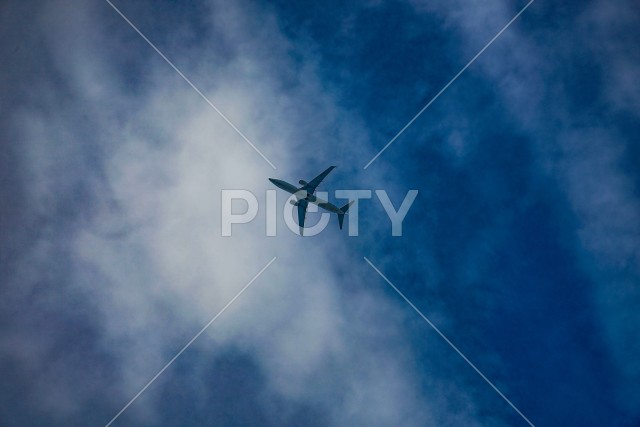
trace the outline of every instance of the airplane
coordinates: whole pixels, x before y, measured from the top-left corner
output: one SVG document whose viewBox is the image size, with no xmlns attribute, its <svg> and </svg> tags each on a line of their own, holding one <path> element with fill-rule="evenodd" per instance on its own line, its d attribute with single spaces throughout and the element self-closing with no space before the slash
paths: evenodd
<svg viewBox="0 0 640 427">
<path fill-rule="evenodd" d="M 285 181 L 273 178 L 268 178 L 272 183 L 278 187 L 296 196 L 296 201 L 291 200 L 290 203 L 298 208 L 298 224 L 300 228 L 300 235 L 303 235 L 304 222 L 307 209 L 309 203 L 313 203 L 322 208 L 338 215 L 339 228 L 342 229 L 343 225 L 344 216 L 347 212 L 349 208 L 356 200 L 351 201 L 340 208 L 324 200 L 317 198 L 314 194 L 317 187 L 321 182 L 336 166 L 331 166 L 309 182 L 302 180 L 299 181 L 300 186 L 299 188 Z"/>
</svg>

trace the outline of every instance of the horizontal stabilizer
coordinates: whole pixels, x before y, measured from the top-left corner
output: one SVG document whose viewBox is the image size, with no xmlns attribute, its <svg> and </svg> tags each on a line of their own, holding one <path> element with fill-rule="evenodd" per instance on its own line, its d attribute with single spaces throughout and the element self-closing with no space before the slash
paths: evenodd
<svg viewBox="0 0 640 427">
<path fill-rule="evenodd" d="M 348 203 L 342 207 L 340 209 L 341 213 L 338 213 L 339 228 L 342 229 L 343 225 L 344 217 L 347 212 L 349 208 L 355 201 L 356 200 L 353 200 Z"/>
</svg>

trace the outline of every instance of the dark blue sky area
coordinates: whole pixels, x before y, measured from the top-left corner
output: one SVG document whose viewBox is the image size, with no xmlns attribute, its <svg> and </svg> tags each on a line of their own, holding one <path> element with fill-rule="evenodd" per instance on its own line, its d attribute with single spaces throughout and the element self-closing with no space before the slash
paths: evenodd
<svg viewBox="0 0 640 427">
<path fill-rule="evenodd" d="M 635 151 L 632 130 L 621 115 L 614 113 L 604 95 L 602 68 L 609 65 L 580 40 L 583 35 L 567 31 L 586 5 L 578 2 L 555 4 L 537 2 L 514 26 L 529 39 L 543 46 L 548 67 L 539 71 L 554 78 L 537 89 L 548 110 L 539 113 L 540 128 L 525 131 L 499 93 L 498 82 L 483 78 L 473 66 L 380 158 L 408 187 L 422 190 L 408 217 L 409 230 L 401 239 L 380 241 L 371 253 L 372 259 L 391 256 L 397 261 L 386 266 L 385 273 L 428 314 L 430 305 L 444 306 L 453 320 L 447 333 L 479 366 L 488 366 L 488 376 L 508 384 L 509 393 L 538 425 L 632 425 L 639 420 L 618 406 L 615 375 L 597 320 L 593 318 L 592 279 L 585 274 L 574 252 L 580 224 L 552 181 L 542 173 L 530 146 L 535 139 L 546 139 L 548 144 L 563 130 L 553 109 L 563 109 L 571 121 L 584 124 L 605 119 L 610 128 L 617 129 L 631 152 Z M 460 34 L 445 31 L 438 17 L 416 15 L 413 8 L 401 2 L 390 2 L 370 9 L 334 4 L 300 3 L 292 8 L 288 2 L 277 5 L 286 32 L 304 49 L 311 45 L 321 58 L 321 69 L 329 85 L 334 87 L 345 108 L 356 109 L 380 140 L 371 143 L 381 148 L 470 58 L 464 55 Z M 464 126 L 476 142 L 463 167 L 452 166 L 443 142 L 454 126 Z M 428 283 L 421 272 L 423 241 L 436 242 L 432 255 L 439 270 L 437 283 Z M 477 397 L 492 408 L 498 399 L 488 387 L 476 386 Z M 617 37 L 636 57 L 638 52 L 629 33 L 623 32 Z M 485 54 L 487 61 L 510 61 L 509 57 L 495 58 L 497 51 L 490 48 Z M 416 335 L 433 332 L 421 324 L 411 328 Z M 635 182 L 638 178 L 637 161 L 628 171 Z M 488 37 L 473 39 L 479 49 Z M 520 5 L 512 2 L 514 12 Z M 500 363 L 491 362 L 498 355 Z"/>
</svg>

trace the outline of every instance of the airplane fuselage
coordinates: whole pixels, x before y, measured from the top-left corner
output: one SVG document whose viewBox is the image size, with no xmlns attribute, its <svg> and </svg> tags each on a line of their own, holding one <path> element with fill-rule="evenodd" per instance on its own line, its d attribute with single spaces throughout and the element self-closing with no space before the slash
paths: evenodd
<svg viewBox="0 0 640 427">
<path fill-rule="evenodd" d="M 272 183 L 278 187 L 290 193 L 295 195 L 298 200 L 297 204 L 300 200 L 304 200 L 310 203 L 315 204 L 331 212 L 336 213 L 343 213 L 341 209 L 329 202 L 319 198 L 312 194 L 308 192 L 305 188 L 305 186 L 301 187 L 297 187 L 285 181 L 278 179 L 272 178 L 268 178 Z"/>
</svg>

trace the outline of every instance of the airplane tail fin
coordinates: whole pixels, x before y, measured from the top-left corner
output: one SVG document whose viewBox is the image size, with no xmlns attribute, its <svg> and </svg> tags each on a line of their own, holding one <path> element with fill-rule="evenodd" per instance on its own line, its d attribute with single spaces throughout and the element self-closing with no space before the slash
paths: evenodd
<svg viewBox="0 0 640 427">
<path fill-rule="evenodd" d="M 356 200 L 353 200 L 348 203 L 339 209 L 343 213 L 338 213 L 339 228 L 342 229 L 343 227 L 344 216 L 347 212 L 349 208 L 355 201 Z"/>
</svg>

